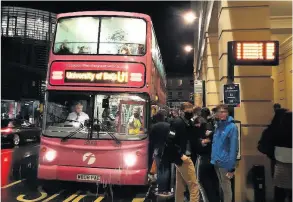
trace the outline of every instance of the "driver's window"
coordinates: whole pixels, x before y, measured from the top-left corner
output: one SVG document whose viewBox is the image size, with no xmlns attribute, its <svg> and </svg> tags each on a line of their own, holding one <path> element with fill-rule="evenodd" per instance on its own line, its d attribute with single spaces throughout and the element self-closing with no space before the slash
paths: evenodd
<svg viewBox="0 0 293 202">
<path fill-rule="evenodd" d="M 79 127 L 80 123 L 84 124 L 85 120 L 89 119 L 91 113 L 90 100 L 90 94 L 75 93 L 53 92 L 49 94 L 48 99 L 47 109 L 46 126 L 69 127 Z"/>
</svg>

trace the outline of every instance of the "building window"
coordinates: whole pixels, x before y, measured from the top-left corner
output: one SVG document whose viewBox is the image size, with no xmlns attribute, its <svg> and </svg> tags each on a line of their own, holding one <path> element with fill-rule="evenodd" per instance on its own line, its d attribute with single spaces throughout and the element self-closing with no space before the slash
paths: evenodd
<svg viewBox="0 0 293 202">
<path fill-rule="evenodd" d="M 178 99 L 182 99 L 183 97 L 182 92 L 178 92 Z"/>
<path fill-rule="evenodd" d="M 168 92 L 168 99 L 172 99 L 172 92 Z"/>
<path fill-rule="evenodd" d="M 178 84 L 178 87 L 181 87 L 183 82 L 182 79 L 178 79 L 180 80 L 177 80 Z"/>
</svg>

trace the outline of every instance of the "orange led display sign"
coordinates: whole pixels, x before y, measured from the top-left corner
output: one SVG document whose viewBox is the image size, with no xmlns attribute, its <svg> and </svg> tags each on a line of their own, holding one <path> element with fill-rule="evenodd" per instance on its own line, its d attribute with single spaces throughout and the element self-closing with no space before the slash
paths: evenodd
<svg viewBox="0 0 293 202">
<path fill-rule="evenodd" d="M 279 63 L 279 42 L 277 41 L 231 41 L 233 42 L 228 42 L 228 58 L 229 62 L 233 65 L 249 65 L 270 66 L 277 66 Z"/>
<path fill-rule="evenodd" d="M 128 72 L 119 71 L 115 72 L 117 71 L 66 71 L 65 74 L 65 82 L 88 83 L 127 83 L 128 81 Z"/>
</svg>

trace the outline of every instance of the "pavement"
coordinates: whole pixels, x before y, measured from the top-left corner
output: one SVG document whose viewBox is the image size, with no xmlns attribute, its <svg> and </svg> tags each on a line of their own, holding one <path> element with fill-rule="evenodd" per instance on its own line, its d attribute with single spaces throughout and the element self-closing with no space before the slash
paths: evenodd
<svg viewBox="0 0 293 202">
<path fill-rule="evenodd" d="M 37 179 L 37 163 L 39 148 L 39 144 L 35 143 L 28 143 L 22 146 L 12 148 L 5 145 L 1 147 L 1 201 L 6 202 L 15 202 L 19 201 L 26 202 L 80 202 L 135 202 L 143 202 L 145 194 L 146 194 L 148 187 L 133 187 L 121 186 L 111 187 L 104 185 L 100 185 L 84 183 L 53 181 L 41 181 Z"/>
</svg>

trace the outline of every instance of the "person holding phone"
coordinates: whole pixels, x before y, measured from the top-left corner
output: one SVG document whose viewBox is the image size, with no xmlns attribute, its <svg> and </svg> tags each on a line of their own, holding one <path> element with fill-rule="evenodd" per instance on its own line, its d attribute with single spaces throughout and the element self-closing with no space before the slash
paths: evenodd
<svg viewBox="0 0 293 202">
<path fill-rule="evenodd" d="M 222 104 L 217 106 L 217 115 L 218 119 L 214 133 L 213 138 L 211 158 L 211 162 L 214 166 L 218 177 L 220 186 L 222 190 L 223 196 L 223 202 L 232 202 L 232 195 L 231 180 L 234 175 L 238 151 L 239 147 L 238 142 L 238 129 L 235 123 L 233 117 L 229 116 L 228 109 L 227 105 Z"/>
<path fill-rule="evenodd" d="M 201 192 L 202 197 L 204 202 L 206 201 L 211 202 L 219 202 L 220 200 L 219 193 L 219 189 L 218 178 L 215 171 L 214 165 L 210 163 L 211 159 L 211 155 L 213 135 L 211 131 L 207 129 L 209 124 L 205 118 L 201 117 L 197 117 L 194 121 L 195 127 L 195 135 L 198 144 L 197 149 L 197 157 L 194 161 L 196 166 L 196 173 Z"/>
</svg>

